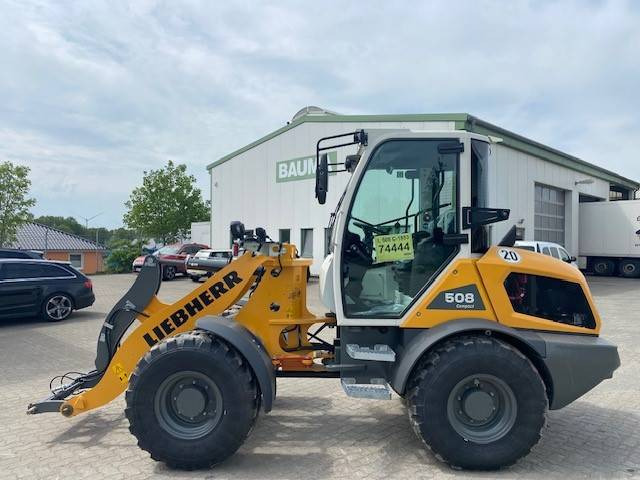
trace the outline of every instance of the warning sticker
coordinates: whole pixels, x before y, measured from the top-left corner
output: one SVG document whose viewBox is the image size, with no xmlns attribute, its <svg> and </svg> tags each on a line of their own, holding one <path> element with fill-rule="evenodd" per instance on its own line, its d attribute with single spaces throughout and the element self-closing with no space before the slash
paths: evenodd
<svg viewBox="0 0 640 480">
<path fill-rule="evenodd" d="M 374 237 L 374 248 L 376 252 L 376 259 L 375 263 L 394 261 L 412 260 L 414 257 L 414 253 L 412 236 L 409 232 L 404 234 L 379 235 Z"/>
<path fill-rule="evenodd" d="M 118 377 L 121 383 L 126 384 L 128 383 L 129 379 L 129 374 L 125 371 L 121 363 L 117 363 L 111 367 L 114 372 Z"/>
</svg>

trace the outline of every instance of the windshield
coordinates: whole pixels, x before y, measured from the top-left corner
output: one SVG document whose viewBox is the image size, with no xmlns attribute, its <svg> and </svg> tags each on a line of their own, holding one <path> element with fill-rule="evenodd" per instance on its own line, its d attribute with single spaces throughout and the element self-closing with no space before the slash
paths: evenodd
<svg viewBox="0 0 640 480">
<path fill-rule="evenodd" d="M 459 247 L 443 242 L 444 235 L 457 233 L 457 167 L 458 155 L 448 148 L 456 142 L 446 139 L 393 139 L 380 144 L 369 159 L 353 199 L 342 244 L 343 304 L 345 313 L 350 317 L 400 317 L 422 290 L 457 252 Z"/>
<path fill-rule="evenodd" d="M 155 253 L 159 255 L 176 254 L 179 252 L 180 248 L 179 246 L 171 245 L 167 246 L 165 246 L 159 249 L 159 250 Z"/>
</svg>

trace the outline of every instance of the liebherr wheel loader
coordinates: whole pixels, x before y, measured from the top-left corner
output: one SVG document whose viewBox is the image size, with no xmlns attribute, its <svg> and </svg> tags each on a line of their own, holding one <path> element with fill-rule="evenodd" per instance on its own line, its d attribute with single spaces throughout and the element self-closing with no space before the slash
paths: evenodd
<svg viewBox="0 0 640 480">
<path fill-rule="evenodd" d="M 554 258 L 514 248 L 515 228 L 497 245 L 489 246 L 489 223 L 508 220 L 509 210 L 486 205 L 491 138 L 467 132 L 358 131 L 320 139 L 316 149 L 316 198 L 325 203 L 329 178 L 341 171 L 352 175 L 330 221 L 332 253 L 324 260 L 320 281 L 321 297 L 329 312 L 323 316 L 312 315 L 306 308 L 306 276 L 311 260 L 298 258 L 295 246 L 271 241 L 262 227 L 247 232 L 239 221 L 231 225 L 232 236 L 246 252 L 174 304 L 165 304 L 156 297 L 161 275 L 156 259 L 149 255 L 136 281 L 108 315 L 99 334 L 95 369 L 54 387 L 48 399 L 29 405 L 27 413 L 58 412 L 70 418 L 103 406 L 126 391 L 126 415 L 139 445 L 155 459 L 177 468 L 193 469 L 212 466 L 231 456 L 246 439 L 262 410 L 267 413 L 275 406 L 277 377 L 339 378 L 346 395 L 370 399 L 391 399 L 393 391 L 405 400 L 410 424 L 433 453 L 452 466 L 471 469 L 494 469 L 515 463 L 538 442 L 548 409 L 560 409 L 611 376 L 620 363 L 616 346 L 599 337 L 601 320 L 584 277 L 579 271 Z M 339 164 L 329 164 L 325 151 L 352 145 L 358 150 Z M 335 328 L 334 339 L 326 337 L 326 326 Z"/>
</svg>

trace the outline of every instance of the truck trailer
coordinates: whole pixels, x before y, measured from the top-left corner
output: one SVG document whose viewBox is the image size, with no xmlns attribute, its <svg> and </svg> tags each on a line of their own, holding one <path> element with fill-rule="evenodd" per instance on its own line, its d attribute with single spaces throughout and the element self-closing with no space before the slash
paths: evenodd
<svg viewBox="0 0 640 480">
<path fill-rule="evenodd" d="M 604 276 L 617 275 L 630 278 L 640 278 L 640 200 L 622 200 L 618 201 L 581 203 L 579 211 L 579 268 L 590 270 L 595 274 Z"/>
</svg>

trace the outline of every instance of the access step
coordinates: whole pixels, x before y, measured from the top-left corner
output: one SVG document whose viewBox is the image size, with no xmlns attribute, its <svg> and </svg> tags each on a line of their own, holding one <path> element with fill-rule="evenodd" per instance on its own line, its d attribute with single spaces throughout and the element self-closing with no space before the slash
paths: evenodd
<svg viewBox="0 0 640 480">
<path fill-rule="evenodd" d="M 377 344 L 373 346 L 373 348 L 366 346 L 361 346 L 357 344 L 346 344 L 346 351 L 349 356 L 354 359 L 372 361 L 395 362 L 395 352 L 388 344 Z"/>
<path fill-rule="evenodd" d="M 355 378 L 342 378 L 341 381 L 342 388 L 349 397 L 369 399 L 390 400 L 391 398 L 391 391 L 385 379 L 381 378 L 372 378 L 370 384 L 357 384 Z"/>
</svg>

